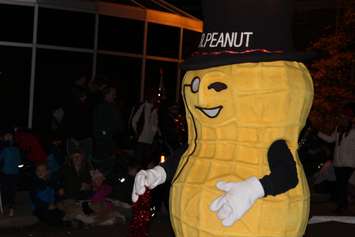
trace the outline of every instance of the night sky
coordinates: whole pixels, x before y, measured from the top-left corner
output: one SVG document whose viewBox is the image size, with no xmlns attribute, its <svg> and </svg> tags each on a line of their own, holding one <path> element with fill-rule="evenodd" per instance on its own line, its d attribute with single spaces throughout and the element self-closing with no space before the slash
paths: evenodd
<svg viewBox="0 0 355 237">
<path fill-rule="evenodd" d="M 325 34 L 327 29 L 331 29 L 336 25 L 337 4 L 339 5 L 338 1 L 334 0 L 295 0 L 295 10 L 293 30 L 294 36 L 294 43 L 296 48 L 300 50 L 308 48 L 310 43 L 321 35 Z M 166 1 L 195 16 L 202 19 L 201 0 L 166 0 Z"/>
</svg>

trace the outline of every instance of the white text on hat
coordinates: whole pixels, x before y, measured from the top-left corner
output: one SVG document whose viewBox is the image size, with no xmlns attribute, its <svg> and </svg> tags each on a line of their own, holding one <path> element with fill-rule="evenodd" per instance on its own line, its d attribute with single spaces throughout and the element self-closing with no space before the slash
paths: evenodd
<svg viewBox="0 0 355 237">
<path fill-rule="evenodd" d="M 214 48 L 218 47 L 223 48 L 234 48 L 245 47 L 249 47 L 250 40 L 250 36 L 252 36 L 254 32 L 212 32 L 208 33 L 203 33 L 200 41 L 199 48 L 206 48 L 204 47 Z"/>
</svg>

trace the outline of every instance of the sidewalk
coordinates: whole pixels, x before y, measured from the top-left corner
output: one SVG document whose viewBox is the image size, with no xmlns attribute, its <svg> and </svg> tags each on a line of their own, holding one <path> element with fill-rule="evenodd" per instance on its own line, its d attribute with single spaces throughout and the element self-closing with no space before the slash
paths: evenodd
<svg viewBox="0 0 355 237">
<path fill-rule="evenodd" d="M 18 192 L 16 198 L 16 205 L 15 216 L 12 217 L 4 216 L 0 214 L 0 229 L 5 228 L 13 228 L 24 227 L 33 225 L 37 223 L 37 217 L 36 219 L 33 215 L 32 217 L 31 203 L 30 198 L 28 192 Z"/>
<path fill-rule="evenodd" d="M 70 237 L 95 237 L 99 236 L 110 237 L 126 237 L 128 234 L 128 225 L 117 225 L 105 227 L 93 227 L 76 229 L 71 227 L 50 227 L 42 223 L 37 223 L 37 220 L 31 216 L 31 211 L 28 193 L 18 193 L 18 210 L 15 217 L 11 218 L 5 217 L 0 218 L 0 237 Z M 308 225 L 304 237 L 334 237 L 338 236 L 343 237 L 353 237 L 355 232 L 355 225 L 336 222 L 327 222 L 325 223 L 314 224 Z M 174 237 L 166 212 L 161 212 L 152 220 L 150 231 L 150 237 Z M 327 201 L 327 196 L 316 195 L 312 197 L 310 217 L 315 216 L 334 215 L 333 210 L 337 207 L 335 203 Z M 345 215 L 350 216 L 355 216 L 355 203 L 353 203 L 350 209 Z"/>
</svg>

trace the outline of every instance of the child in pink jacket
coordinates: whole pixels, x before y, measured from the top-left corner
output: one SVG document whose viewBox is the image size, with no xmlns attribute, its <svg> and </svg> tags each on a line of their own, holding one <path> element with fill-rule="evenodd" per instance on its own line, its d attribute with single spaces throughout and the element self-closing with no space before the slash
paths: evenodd
<svg viewBox="0 0 355 237">
<path fill-rule="evenodd" d="M 100 206 L 101 208 L 108 209 L 105 211 L 110 211 L 113 207 L 113 206 L 112 202 L 107 199 L 109 195 L 110 195 L 112 191 L 112 187 L 106 183 L 104 182 L 105 178 L 103 174 L 98 170 L 93 170 L 92 172 L 91 170 L 92 182 L 92 186 L 94 193 L 92 197 L 90 198 L 90 202 L 91 206 Z"/>
</svg>

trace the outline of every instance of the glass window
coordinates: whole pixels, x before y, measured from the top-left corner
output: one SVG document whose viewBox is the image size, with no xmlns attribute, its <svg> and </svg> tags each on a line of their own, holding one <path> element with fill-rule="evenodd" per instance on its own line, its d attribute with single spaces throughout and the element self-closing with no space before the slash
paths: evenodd
<svg viewBox="0 0 355 237">
<path fill-rule="evenodd" d="M 45 44 L 63 46 L 75 47 L 84 48 L 88 48 L 92 49 L 94 46 L 95 14 L 70 11 L 58 10 L 54 9 L 40 8 L 39 10 L 38 29 L 38 42 L 41 44 Z"/>
<path fill-rule="evenodd" d="M 174 58 L 178 58 L 179 50 L 180 33 L 180 29 L 175 27 L 162 25 L 158 24 L 154 24 L 150 23 L 148 26 L 147 52 L 148 55 L 156 56 L 160 56 Z"/>
<path fill-rule="evenodd" d="M 29 48 L 6 47 L 0 46 L 0 93 L 1 97 L 0 104 L 1 111 L 0 120 L 0 127 L 13 126 L 17 124 L 22 127 L 27 127 L 29 103 L 29 92 L 31 69 L 31 49 Z"/>
<path fill-rule="evenodd" d="M 34 7 L 22 6 L 16 6 L 12 5 L 0 4 L 0 26 L 1 32 L 0 37 L 0 41 L 9 41 L 30 43 L 32 42 L 33 32 L 34 11 Z"/>
<path fill-rule="evenodd" d="M 167 62 L 152 60 L 148 60 L 146 65 L 146 69 L 145 88 L 147 89 L 151 89 L 158 94 L 159 87 L 161 90 L 161 96 L 168 99 L 171 104 L 176 100 L 177 84 L 176 86 L 178 64 L 176 63 Z"/>
<path fill-rule="evenodd" d="M 100 16 L 99 25 L 99 33 L 98 48 L 101 49 L 115 51 L 126 52 L 131 53 L 142 54 L 144 34 L 144 22 L 140 21 L 133 20 L 121 18 L 117 18 L 108 16 Z"/>
<path fill-rule="evenodd" d="M 34 106 L 34 120 L 33 127 L 42 131 L 48 130 L 50 123 L 51 110 L 58 106 L 65 106 L 71 92 L 71 87 L 76 79 L 78 79 L 83 76 L 91 78 L 92 60 L 92 54 L 41 49 L 37 51 L 35 91 Z"/>
<path fill-rule="evenodd" d="M 141 72 L 142 59 L 137 58 L 121 57 L 109 55 L 105 55 L 99 54 L 97 62 L 97 74 L 98 78 L 105 78 L 109 80 L 117 89 L 117 96 L 121 106 L 120 106 L 123 111 L 124 117 L 128 119 L 132 106 L 139 101 L 140 94 L 140 90 Z"/>
<path fill-rule="evenodd" d="M 185 59 L 191 56 L 193 52 L 195 52 L 196 51 L 200 40 L 201 34 L 200 32 L 191 31 L 191 30 L 184 29 L 183 36 L 183 58 Z"/>
</svg>

